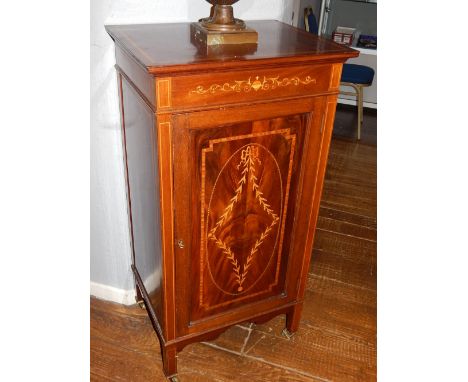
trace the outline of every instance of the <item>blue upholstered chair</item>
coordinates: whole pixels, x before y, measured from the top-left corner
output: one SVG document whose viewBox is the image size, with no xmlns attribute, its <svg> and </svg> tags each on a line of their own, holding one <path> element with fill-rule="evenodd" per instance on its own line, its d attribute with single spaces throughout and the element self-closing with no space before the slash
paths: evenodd
<svg viewBox="0 0 468 382">
<path fill-rule="evenodd" d="M 341 91 L 341 94 L 355 96 L 356 98 L 358 110 L 358 141 L 361 137 L 361 128 L 363 120 L 363 88 L 372 85 L 373 79 L 375 74 L 373 69 L 364 65 L 350 64 L 344 64 L 343 67 L 341 79 L 341 86 L 350 87 L 354 89 L 354 92 L 345 91 Z"/>
<path fill-rule="evenodd" d="M 353 88 L 356 92 L 341 91 L 340 94 L 355 96 L 357 101 L 358 113 L 358 140 L 360 140 L 361 134 L 361 130 L 363 119 L 363 88 L 372 85 L 373 79 L 375 74 L 373 69 L 366 66 L 354 64 L 344 64 L 343 67 L 341 79 L 341 86 L 349 87 Z M 318 34 L 318 26 L 317 21 L 311 7 L 304 8 L 304 14 L 305 30 L 316 35 Z"/>
</svg>

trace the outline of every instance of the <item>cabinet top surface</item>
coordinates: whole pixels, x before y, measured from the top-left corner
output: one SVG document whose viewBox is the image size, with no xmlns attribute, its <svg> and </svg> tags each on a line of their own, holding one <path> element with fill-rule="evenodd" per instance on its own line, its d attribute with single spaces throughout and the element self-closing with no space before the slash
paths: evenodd
<svg viewBox="0 0 468 382">
<path fill-rule="evenodd" d="M 191 36 L 190 23 L 120 25 L 106 26 L 107 31 L 119 46 L 132 56 L 151 73 L 156 74 L 161 73 L 204 70 L 212 68 L 232 68 L 266 63 L 266 61 L 275 60 L 275 62 L 290 63 L 323 60 L 342 61 L 358 55 L 357 51 L 311 34 L 278 21 L 247 21 L 248 27 L 255 29 L 258 33 L 258 45 L 252 49 L 245 46 L 229 46 L 219 47 L 209 52 L 205 49 L 200 49 L 191 42 Z"/>
</svg>

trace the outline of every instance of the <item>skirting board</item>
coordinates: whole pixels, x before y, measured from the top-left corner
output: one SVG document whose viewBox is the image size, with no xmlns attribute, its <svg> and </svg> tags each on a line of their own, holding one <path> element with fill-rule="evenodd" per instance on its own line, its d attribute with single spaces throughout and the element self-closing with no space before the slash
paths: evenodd
<svg viewBox="0 0 468 382">
<path fill-rule="evenodd" d="M 121 304 L 126 305 L 132 305 L 136 303 L 135 298 L 135 289 L 127 290 L 121 289 L 102 284 L 91 282 L 90 285 L 90 295 L 98 298 L 104 300 L 110 301 Z"/>
</svg>

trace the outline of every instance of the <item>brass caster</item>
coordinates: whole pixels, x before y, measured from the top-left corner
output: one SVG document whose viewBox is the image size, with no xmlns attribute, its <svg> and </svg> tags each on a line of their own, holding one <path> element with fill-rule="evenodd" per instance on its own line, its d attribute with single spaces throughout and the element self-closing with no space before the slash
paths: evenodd
<svg viewBox="0 0 468 382">
<path fill-rule="evenodd" d="M 172 382 L 180 382 L 177 376 L 172 376 L 174 377 L 169 377 L 169 381 Z"/>
<path fill-rule="evenodd" d="M 138 302 L 137 300 L 137 303 L 142 310 L 145 310 L 146 308 L 145 304 L 143 300 L 139 300 Z"/>
<path fill-rule="evenodd" d="M 284 328 L 282 332 L 282 334 L 285 338 L 290 339 L 294 336 L 294 333 L 292 333 L 286 328 Z"/>
</svg>

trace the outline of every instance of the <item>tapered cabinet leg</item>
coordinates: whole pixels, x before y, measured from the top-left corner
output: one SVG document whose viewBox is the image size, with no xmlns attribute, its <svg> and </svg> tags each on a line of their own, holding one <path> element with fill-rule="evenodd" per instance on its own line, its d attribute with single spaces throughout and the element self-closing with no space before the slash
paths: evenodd
<svg viewBox="0 0 468 382">
<path fill-rule="evenodd" d="M 291 338 L 296 331 L 298 330 L 302 311 L 302 304 L 297 304 L 291 309 L 289 313 L 286 314 L 286 327 L 284 331 L 283 330 L 283 335 L 288 338 Z"/>
<path fill-rule="evenodd" d="M 162 356 L 163 366 L 164 372 L 167 378 L 172 381 L 177 380 L 176 376 L 177 372 L 177 351 L 175 347 L 166 347 L 162 346 Z"/>
</svg>

